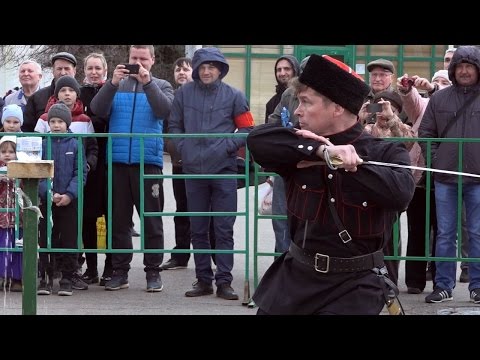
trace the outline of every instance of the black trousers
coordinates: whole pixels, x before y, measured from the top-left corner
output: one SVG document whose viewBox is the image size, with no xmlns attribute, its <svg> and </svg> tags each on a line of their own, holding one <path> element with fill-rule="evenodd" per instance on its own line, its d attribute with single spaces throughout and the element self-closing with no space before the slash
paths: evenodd
<svg viewBox="0 0 480 360">
<path fill-rule="evenodd" d="M 114 163 L 112 167 L 113 182 L 112 197 L 112 245 L 114 249 L 133 249 L 131 233 L 131 228 L 134 205 L 140 215 L 141 211 L 140 206 L 140 166 L 137 164 L 131 165 Z M 163 179 L 144 179 L 144 210 L 147 212 L 163 212 L 164 204 Z M 144 218 L 145 231 L 144 235 L 145 249 L 164 249 L 164 243 L 163 224 L 161 216 L 148 216 Z M 127 273 L 130 268 L 130 263 L 133 257 L 133 253 L 116 253 L 112 255 L 112 263 L 114 271 Z M 144 253 L 144 259 L 145 271 L 153 270 L 158 272 L 159 266 L 163 260 L 163 253 Z M 162 174 L 162 169 L 155 165 L 145 164 L 145 174 Z"/>
<path fill-rule="evenodd" d="M 421 187 L 416 187 L 414 195 L 407 209 L 408 229 L 408 241 L 406 255 L 424 257 L 430 255 L 425 250 L 426 198 L 426 189 Z M 407 260 L 405 263 L 405 280 L 407 287 L 414 287 L 423 290 L 426 285 L 426 275 L 427 261 L 421 261 Z M 432 256 L 435 256 L 435 246 L 437 231 L 436 206 L 434 193 L 432 190 L 430 198 L 430 247 L 432 250 Z M 432 279 L 435 279 L 435 261 L 431 262 Z"/>
<path fill-rule="evenodd" d="M 394 285 L 398 285 L 399 262 L 398 260 L 385 260 L 384 262 L 388 272 L 388 277 L 396 284 Z M 394 243 L 393 230 L 389 233 L 385 233 L 385 245 L 383 249 L 384 256 L 394 256 Z M 401 238 L 400 221 L 399 224 L 398 250 L 397 255 L 399 256 L 401 255 Z M 397 215 L 400 217 L 400 214 Z"/>
<path fill-rule="evenodd" d="M 191 240 L 190 233 L 190 218 L 187 216 L 174 216 L 175 234 L 175 241 L 176 245 L 173 249 L 190 249 Z M 185 185 L 185 179 L 176 179 L 172 179 L 173 191 L 176 203 L 176 212 L 188 212 L 187 199 Z M 187 264 L 190 257 L 190 253 L 172 253 L 171 258 L 182 264 Z M 172 168 L 172 174 L 183 174 L 182 167 L 174 166 Z"/>
<path fill-rule="evenodd" d="M 51 237 L 51 247 L 55 248 L 78 249 L 77 234 L 78 225 L 77 220 L 77 199 L 74 199 L 69 205 L 59 207 L 52 203 L 51 212 L 53 223 Z M 51 253 L 41 252 L 39 255 L 39 268 L 43 279 L 47 273 L 51 278 L 55 269 L 61 271 L 63 278 L 71 279 L 78 266 L 78 252 L 63 252 Z M 40 219 L 39 228 L 39 242 L 40 248 L 47 248 L 47 224 L 46 219 L 50 219 L 46 210 L 46 204 L 41 204 L 41 210 L 44 217 Z"/>
</svg>

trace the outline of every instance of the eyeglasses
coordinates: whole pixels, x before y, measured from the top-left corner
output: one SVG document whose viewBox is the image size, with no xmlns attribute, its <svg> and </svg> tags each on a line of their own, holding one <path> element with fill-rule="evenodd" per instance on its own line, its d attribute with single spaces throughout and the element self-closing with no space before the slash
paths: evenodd
<svg viewBox="0 0 480 360">
<path fill-rule="evenodd" d="M 444 58 L 444 62 L 450 62 L 451 60 L 451 58 Z"/>
<path fill-rule="evenodd" d="M 380 78 L 387 78 L 385 77 L 389 76 L 393 74 L 389 72 L 381 72 L 379 73 L 370 73 L 370 77 L 373 78 L 377 77 Z"/>
</svg>

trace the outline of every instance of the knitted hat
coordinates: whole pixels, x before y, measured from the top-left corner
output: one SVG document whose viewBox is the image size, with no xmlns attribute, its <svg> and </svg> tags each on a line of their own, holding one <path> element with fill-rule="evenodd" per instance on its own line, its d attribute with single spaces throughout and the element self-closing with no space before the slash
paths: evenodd
<svg viewBox="0 0 480 360">
<path fill-rule="evenodd" d="M 9 135 L 1 137 L 0 141 L 0 145 L 4 143 L 4 142 L 8 142 L 9 141 L 14 143 L 15 145 L 16 143 L 16 136 L 10 136 Z"/>
<path fill-rule="evenodd" d="M 440 70 L 436 72 L 435 73 L 432 78 L 432 83 L 436 78 L 441 77 L 449 81 L 451 85 L 451 81 L 449 80 L 448 71 L 446 70 Z"/>
<path fill-rule="evenodd" d="M 6 106 L 3 108 L 3 113 L 1 118 L 1 122 L 3 126 L 5 120 L 9 117 L 13 117 L 18 119 L 19 121 L 22 126 L 24 121 L 23 116 L 23 112 L 20 106 L 19 106 L 15 104 L 11 104 Z"/>
<path fill-rule="evenodd" d="M 395 73 L 395 68 L 392 62 L 388 60 L 381 58 L 380 59 L 374 60 L 367 64 L 367 68 L 368 72 L 371 72 L 375 67 L 379 67 L 389 71 L 393 73 Z"/>
<path fill-rule="evenodd" d="M 71 63 L 76 67 L 77 63 L 75 56 L 70 53 L 66 52 L 60 52 L 52 56 L 51 62 L 53 67 L 55 61 L 58 59 L 66 60 L 67 61 Z"/>
<path fill-rule="evenodd" d="M 357 115 L 370 89 L 363 79 L 348 66 L 342 62 L 327 55 L 320 56 L 312 53 L 303 71 L 299 77 L 299 81 L 332 100 L 334 102 L 346 109 L 353 114 Z"/>
<path fill-rule="evenodd" d="M 77 98 L 81 97 L 80 96 L 80 86 L 74 77 L 68 75 L 64 75 L 57 80 L 55 82 L 55 87 L 54 94 L 56 98 L 58 98 L 58 94 L 60 90 L 64 87 L 69 87 L 74 89 L 77 94 Z"/>
<path fill-rule="evenodd" d="M 386 90 L 387 91 L 382 91 L 378 93 L 376 93 L 373 99 L 373 103 L 376 103 L 382 99 L 388 101 L 397 108 L 399 113 L 402 111 L 403 105 L 403 101 L 399 94 L 398 93 L 394 91 L 390 91 Z"/>
<path fill-rule="evenodd" d="M 50 107 L 50 108 L 48 112 L 48 122 L 49 122 L 51 118 L 59 118 L 65 122 L 67 124 L 67 128 L 69 127 L 72 121 L 72 117 L 70 109 L 62 102 L 59 102 Z"/>
</svg>

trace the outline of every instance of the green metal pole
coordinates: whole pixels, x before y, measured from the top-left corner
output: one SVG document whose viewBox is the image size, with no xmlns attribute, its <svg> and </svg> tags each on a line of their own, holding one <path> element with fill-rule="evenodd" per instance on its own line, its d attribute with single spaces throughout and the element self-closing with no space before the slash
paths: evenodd
<svg viewBox="0 0 480 360">
<path fill-rule="evenodd" d="M 23 219 L 24 238 L 23 245 L 23 283 L 22 306 L 22 311 L 23 315 L 36 315 L 37 307 L 36 287 L 37 269 L 37 252 L 38 230 L 38 223 L 37 214 L 32 210 L 28 209 L 24 210 Z M 31 178 L 23 178 L 24 192 L 32 201 L 32 206 L 38 206 L 38 183 L 39 179 Z"/>
</svg>

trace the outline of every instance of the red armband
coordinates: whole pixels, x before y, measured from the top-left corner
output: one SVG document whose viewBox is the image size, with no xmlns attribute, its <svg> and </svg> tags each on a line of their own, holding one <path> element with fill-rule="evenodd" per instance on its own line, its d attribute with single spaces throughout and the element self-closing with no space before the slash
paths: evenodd
<svg viewBox="0 0 480 360">
<path fill-rule="evenodd" d="M 253 117 L 250 111 L 248 111 L 235 117 L 234 119 L 236 126 L 238 129 L 248 127 L 254 126 L 255 125 Z"/>
</svg>

